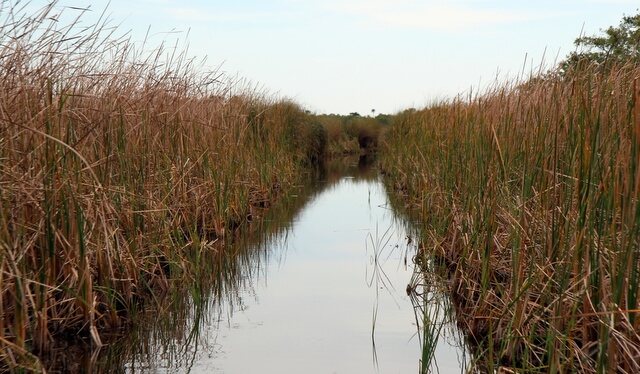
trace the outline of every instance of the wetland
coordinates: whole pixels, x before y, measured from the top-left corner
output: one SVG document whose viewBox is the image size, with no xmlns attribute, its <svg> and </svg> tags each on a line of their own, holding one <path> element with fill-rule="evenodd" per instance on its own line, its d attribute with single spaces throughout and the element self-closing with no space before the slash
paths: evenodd
<svg viewBox="0 0 640 374">
<path fill-rule="evenodd" d="M 299 186 L 294 194 L 282 197 L 277 206 L 263 212 L 252 234 L 236 238 L 228 252 L 235 254 L 222 262 L 231 269 L 215 269 L 229 276 L 209 278 L 208 283 L 200 285 L 181 297 L 173 297 L 162 303 L 163 308 L 151 310 L 129 334 L 113 341 L 98 352 L 86 348 L 70 354 L 61 350 L 50 364 L 53 371 L 72 362 L 79 363 L 75 370 L 131 372 L 189 372 L 196 373 L 295 372 L 322 373 L 419 372 L 423 362 L 424 329 L 421 311 L 423 300 L 407 292 L 407 285 L 417 273 L 412 258 L 416 255 L 416 243 L 409 238 L 416 234 L 412 224 L 394 210 L 375 164 L 368 163 L 365 158 L 351 157 L 328 161 L 327 166 L 312 183 Z M 432 364 L 443 372 L 461 372 L 466 363 L 462 337 L 456 329 L 449 310 L 431 323 L 438 325 L 437 336 L 428 338 L 438 341 Z M 443 292 L 435 305 L 426 306 L 445 311 L 450 305 Z M 437 282 L 443 287 L 442 278 L 432 277 Z"/>
<path fill-rule="evenodd" d="M 117 38 L 106 20 L 87 28 L 80 20 L 85 8 L 71 24 L 62 24 L 54 1 L 36 10 L 10 1 L 0 5 L 0 75 L 0 315 L 0 370 L 17 372 L 240 371 L 368 372 L 419 371 L 558 373 L 640 372 L 640 95 L 638 59 L 589 60 L 596 55 L 572 55 L 565 66 L 536 75 L 385 116 L 316 114 L 290 99 L 272 97 L 237 79 L 197 65 L 187 52 L 161 46 L 146 51 L 126 37 Z M 624 17 L 620 31 L 636 30 L 638 17 Z M 367 155 L 341 164 L 330 156 Z"/>
</svg>

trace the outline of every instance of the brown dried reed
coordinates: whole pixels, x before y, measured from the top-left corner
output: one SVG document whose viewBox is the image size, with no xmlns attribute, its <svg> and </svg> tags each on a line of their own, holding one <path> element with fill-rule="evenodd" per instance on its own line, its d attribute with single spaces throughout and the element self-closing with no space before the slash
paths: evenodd
<svg viewBox="0 0 640 374">
<path fill-rule="evenodd" d="M 427 255 L 448 259 L 453 279 L 452 295 L 458 320 L 476 353 L 477 367 L 492 373 L 499 368 L 521 372 L 640 372 L 640 300 L 637 293 L 640 287 L 640 70 L 632 66 L 613 66 L 606 70 L 588 65 L 574 75 L 535 77 L 519 85 L 499 84 L 483 94 L 437 103 L 424 109 L 399 115 L 386 139 L 383 167 L 391 185 L 421 211 Z"/>
<path fill-rule="evenodd" d="M 220 241 L 243 224 L 253 205 L 265 205 L 299 178 L 309 153 L 304 144 L 295 143 L 296 133 L 311 121 L 301 108 L 288 101 L 273 101 L 241 81 L 228 79 L 216 70 L 208 71 L 185 53 L 162 45 L 150 51 L 138 51 L 129 39 L 113 38 L 114 32 L 105 22 L 82 28 L 77 20 L 68 25 L 59 25 L 55 1 L 33 14 L 25 11 L 32 3 L 1 2 L 0 11 L 0 223 L 0 369 L 42 369 L 34 354 L 47 351 L 55 338 L 80 334 L 99 347 L 101 332 L 130 324 L 137 305 L 169 286 L 168 277 L 190 277 L 197 273 L 183 255 L 190 248 L 207 251 L 212 241 Z"/>
</svg>

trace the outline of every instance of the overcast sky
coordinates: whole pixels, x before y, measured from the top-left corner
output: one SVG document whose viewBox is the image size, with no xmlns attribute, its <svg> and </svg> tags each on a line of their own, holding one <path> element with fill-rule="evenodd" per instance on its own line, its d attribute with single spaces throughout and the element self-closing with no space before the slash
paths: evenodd
<svg viewBox="0 0 640 374">
<path fill-rule="evenodd" d="M 623 15 L 635 15 L 640 5 L 639 1 L 613 0 L 517 0 L 266 0 L 262 1 L 224 0 L 60 0 L 57 6 L 90 6 L 96 16 L 106 7 L 112 24 L 119 24 L 119 30 L 130 31 L 133 40 L 142 40 L 149 27 L 155 43 L 188 39 L 190 56 L 206 57 L 209 68 L 218 67 L 228 75 L 245 78 L 273 96 L 291 98 L 312 112 L 346 114 L 356 111 L 362 114 L 393 113 L 412 107 L 422 107 L 435 100 L 452 97 L 487 84 L 528 73 L 542 64 L 553 65 L 574 49 L 573 42 L 581 33 L 592 35 L 609 26 L 618 25 Z"/>
</svg>

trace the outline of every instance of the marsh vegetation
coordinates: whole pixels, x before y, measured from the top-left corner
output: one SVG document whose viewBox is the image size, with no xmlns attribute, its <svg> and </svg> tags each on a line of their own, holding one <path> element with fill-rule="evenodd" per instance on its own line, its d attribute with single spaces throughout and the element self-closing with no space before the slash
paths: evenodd
<svg viewBox="0 0 640 374">
<path fill-rule="evenodd" d="M 203 253 L 222 251 L 235 232 L 250 225 L 255 209 L 266 207 L 300 180 L 324 151 L 323 128 L 314 125 L 313 119 L 294 103 L 286 100 L 272 100 L 237 81 L 230 81 L 216 71 L 207 72 L 181 52 L 163 46 L 151 51 L 140 51 L 128 39 L 112 39 L 110 29 L 99 24 L 91 28 L 74 24 L 59 26 L 52 2 L 34 14 L 26 14 L 22 4 L 2 3 L 0 33 L 2 40 L 0 103 L 0 225 L 1 261 L 0 348 L 3 368 L 41 369 L 36 353 L 46 352 L 57 338 L 82 336 L 99 347 L 102 332 L 129 326 L 142 304 L 155 301 L 180 283 L 192 283 L 199 275 L 199 262 Z"/>
<path fill-rule="evenodd" d="M 640 72 L 635 48 L 622 48 L 614 43 L 634 41 L 640 17 L 625 17 L 619 29 L 607 29 L 607 38 L 578 38 L 601 51 L 573 55 L 558 69 L 533 75 L 522 81 L 499 83 L 481 92 L 441 100 L 421 109 L 373 117 L 310 114 L 292 100 L 274 98 L 245 82 L 208 69 L 175 47 L 141 48 L 103 23 L 81 28 L 77 21 L 61 25 L 54 2 L 32 13 L 32 3 L 1 2 L 0 9 L 0 303 L 0 370 L 45 371 L 41 358 L 54 350 L 57 342 L 80 337 L 90 346 L 99 347 L 115 333 L 119 338 L 143 317 L 177 305 L 193 305 L 171 313 L 202 313 L 202 296 L 232 297 L 237 266 L 229 265 L 244 258 L 235 244 L 257 233 L 265 214 L 324 170 L 329 155 L 362 154 L 378 158 L 388 191 L 396 195 L 391 204 L 419 226 L 416 272 L 406 290 L 422 310 L 423 371 L 427 371 L 440 327 L 427 323 L 440 313 L 428 301 L 450 294 L 447 316 L 454 317 L 474 355 L 469 371 L 568 372 L 640 372 L 640 208 Z M 431 280 L 435 273 L 447 282 Z"/>
<path fill-rule="evenodd" d="M 640 187 L 640 93 L 639 70 L 632 64 L 614 65 L 605 71 L 589 64 L 564 77 L 549 77 L 515 85 L 499 85 L 478 96 L 460 97 L 398 116 L 387 136 L 383 165 L 389 185 L 405 197 L 408 203 L 422 214 L 423 226 L 423 263 L 436 259 L 447 264 L 458 323 L 475 351 L 478 366 L 491 373 L 499 367 L 528 372 L 635 372 L 640 370 L 639 299 L 640 212 L 638 202 Z"/>
</svg>

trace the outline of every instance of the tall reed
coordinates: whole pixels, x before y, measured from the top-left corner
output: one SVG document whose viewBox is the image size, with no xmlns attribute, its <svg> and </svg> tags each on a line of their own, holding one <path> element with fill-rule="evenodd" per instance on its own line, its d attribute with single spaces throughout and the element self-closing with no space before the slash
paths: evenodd
<svg viewBox="0 0 640 374">
<path fill-rule="evenodd" d="M 446 259 L 454 270 L 452 294 L 459 323 L 490 372 L 499 366 L 532 372 L 640 372 L 639 298 L 640 246 L 640 70 L 631 66 L 613 66 L 607 71 L 586 65 L 572 76 L 535 78 L 521 84 L 499 84 L 482 94 L 436 103 L 420 111 L 400 113 L 387 134 L 383 162 L 388 184 L 422 212 L 424 238 L 430 253 Z"/>
<path fill-rule="evenodd" d="M 81 25 L 82 11 L 71 25 L 60 25 L 55 1 L 34 13 L 26 11 L 32 3 L 4 2 L 0 3 L 0 247 L 0 368 L 41 369 L 35 354 L 47 351 L 56 337 L 80 334 L 99 347 L 102 331 L 129 325 L 138 304 L 168 289 L 169 278 L 197 276 L 196 264 L 186 261 L 186 251 L 214 250 L 210 243 L 223 241 L 237 228 L 247 224 L 254 206 L 266 206 L 296 181 L 312 159 L 325 150 L 315 136 L 323 129 L 309 130 L 313 120 L 294 103 L 285 100 L 275 101 L 236 80 L 229 80 L 217 71 L 207 71 L 184 52 L 163 46 L 140 52 L 131 40 L 113 37 L 113 31 L 104 22 L 88 27 Z"/>
</svg>

